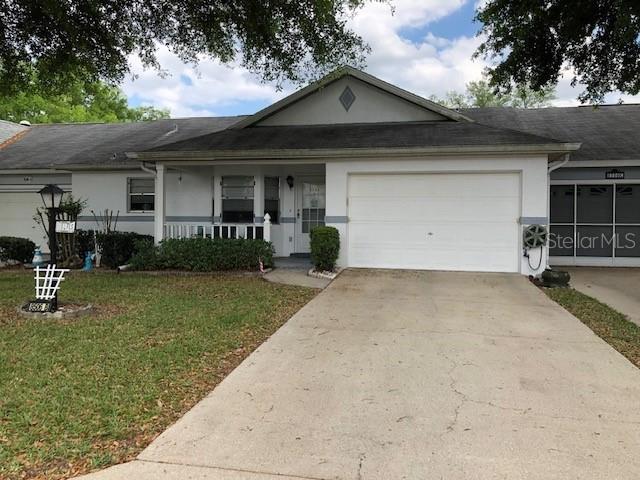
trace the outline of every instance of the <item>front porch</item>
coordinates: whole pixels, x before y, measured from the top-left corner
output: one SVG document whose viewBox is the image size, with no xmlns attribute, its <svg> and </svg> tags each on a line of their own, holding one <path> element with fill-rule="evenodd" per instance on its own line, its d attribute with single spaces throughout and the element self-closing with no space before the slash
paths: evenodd
<svg viewBox="0 0 640 480">
<path fill-rule="evenodd" d="M 157 163 L 155 176 L 154 237 L 156 242 L 169 238 L 186 238 L 190 237 L 263 239 L 273 243 L 277 256 L 284 257 L 297 253 L 309 253 L 309 231 L 315 226 L 324 225 L 326 211 L 325 164 L 303 164 L 273 165 L 257 164 L 233 165 L 207 164 L 191 165 L 164 163 Z"/>
</svg>

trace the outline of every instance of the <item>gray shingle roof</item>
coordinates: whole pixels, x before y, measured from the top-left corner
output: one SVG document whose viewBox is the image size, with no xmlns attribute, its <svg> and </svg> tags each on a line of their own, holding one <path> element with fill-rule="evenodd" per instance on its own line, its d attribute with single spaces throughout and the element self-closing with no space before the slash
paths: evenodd
<svg viewBox="0 0 640 480">
<path fill-rule="evenodd" d="M 622 104 L 620 105 L 605 105 L 595 108 L 589 106 L 581 107 L 555 107 L 535 109 L 491 108 L 461 109 L 461 112 L 480 123 L 501 128 L 509 128 L 547 137 L 582 143 L 580 150 L 571 153 L 571 161 L 600 160 L 640 160 L 640 104 Z"/>
<path fill-rule="evenodd" d="M 393 148 L 435 147 L 440 146 L 546 145 L 561 142 L 538 136 L 512 130 L 501 129 L 470 122 L 442 122 L 349 124 L 302 126 L 254 127 L 240 129 L 230 129 L 178 142 L 152 148 L 151 152 L 194 151 L 275 150 L 322 149 Z"/>
<path fill-rule="evenodd" d="M 551 108 L 522 110 L 510 108 L 463 109 L 462 113 L 476 120 L 477 124 L 449 122 L 394 124 L 375 124 L 293 127 L 258 127 L 239 130 L 224 130 L 244 117 L 195 118 L 162 120 L 153 122 L 118 124 L 68 124 L 36 125 L 30 128 L 7 122 L 0 121 L 0 133 L 27 131 L 17 141 L 0 148 L 0 169 L 33 168 L 48 168 L 53 165 L 121 166 L 135 163 L 126 159 L 125 152 L 213 149 L 308 148 L 357 148 L 503 144 L 548 143 L 550 138 L 561 141 L 582 143 L 582 147 L 571 154 L 572 160 L 640 160 L 640 105 L 623 105 L 614 106 Z"/>
<path fill-rule="evenodd" d="M 99 124 L 61 124 L 35 125 L 19 140 L 0 149 L 0 169 L 33 168 L 48 168 L 54 165 L 61 167 L 73 165 L 120 166 L 133 163 L 126 158 L 125 152 L 138 151 L 224 129 L 241 119 L 243 117 L 213 117 L 203 118 L 168 119 L 148 122 Z"/>
</svg>

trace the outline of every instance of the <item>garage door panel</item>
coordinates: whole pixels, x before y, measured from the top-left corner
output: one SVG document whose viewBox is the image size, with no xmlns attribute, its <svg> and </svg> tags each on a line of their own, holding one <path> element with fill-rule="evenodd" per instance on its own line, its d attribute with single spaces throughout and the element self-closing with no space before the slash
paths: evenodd
<svg viewBox="0 0 640 480">
<path fill-rule="evenodd" d="M 520 203 L 519 174 L 398 174 L 352 175 L 349 181 L 349 229 L 348 244 L 349 266 L 360 267 L 518 272 L 518 255 Z"/>
<path fill-rule="evenodd" d="M 484 221 L 503 222 L 517 218 L 519 211 L 518 197 L 501 198 L 491 197 L 484 197 L 481 201 L 477 198 L 435 197 L 422 196 L 411 198 L 400 198 L 362 197 L 350 199 L 349 207 L 350 217 L 362 221 L 377 221 L 380 217 L 385 221 L 405 223 L 410 222 L 423 222 L 444 221 L 455 219 L 459 222 L 470 222 L 479 221 L 479 217 Z"/>
<path fill-rule="evenodd" d="M 514 271 L 509 269 L 514 263 L 514 255 L 502 252 L 479 248 L 461 251 L 457 249 L 451 249 L 447 251 L 427 251 L 421 250 L 417 252 L 412 249 L 403 246 L 389 249 L 382 254 L 377 247 L 359 249 L 350 260 L 350 266 L 358 268 L 388 268 L 438 270 L 499 272 Z M 371 266 L 370 258 L 376 258 L 376 264 Z M 421 263 L 416 262 L 416 255 L 420 255 Z M 455 257 L 455 263 L 451 263 L 452 257 Z"/>
<path fill-rule="evenodd" d="M 486 174 L 471 174 L 460 173 L 456 174 L 379 174 L 359 175 L 357 182 L 352 182 L 349 193 L 351 197 L 366 196 L 378 196 L 382 197 L 395 196 L 409 197 L 423 195 L 428 192 L 429 196 L 480 197 L 490 196 L 516 197 L 520 195 L 519 179 L 517 174 L 508 173 Z M 462 187 L 470 182 L 474 183 L 474 189 L 470 190 Z M 384 192 L 379 189 L 380 181 L 384 183 Z"/>
<path fill-rule="evenodd" d="M 5 236 L 13 236 L 32 239 L 36 245 L 40 245 L 44 251 L 48 251 L 46 244 L 46 240 L 45 235 L 42 229 L 33 219 L 36 212 L 36 208 L 41 207 L 42 203 L 40 196 L 36 193 L 20 192 L 4 192 L 0 194 L 0 235 Z"/>
<path fill-rule="evenodd" d="M 452 250 L 457 250 L 461 247 L 468 248 L 475 248 L 481 243 L 483 249 L 487 247 L 508 248 L 512 247 L 518 236 L 518 231 L 509 225 L 480 222 L 482 223 L 467 224 L 462 229 L 458 223 L 434 223 L 428 226 L 415 224 L 399 226 L 386 224 L 362 223 L 350 224 L 350 232 L 349 237 L 350 245 L 357 248 L 364 245 L 377 244 L 382 248 L 386 245 L 409 245 L 414 244 L 426 249 L 447 249 L 450 245 Z M 487 235 L 487 230 L 491 230 L 491 234 Z"/>
</svg>

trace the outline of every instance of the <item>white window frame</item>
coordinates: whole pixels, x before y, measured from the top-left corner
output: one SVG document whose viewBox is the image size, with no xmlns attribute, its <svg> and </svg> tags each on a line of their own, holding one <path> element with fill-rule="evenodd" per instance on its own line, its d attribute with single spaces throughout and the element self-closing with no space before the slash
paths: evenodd
<svg viewBox="0 0 640 480">
<path fill-rule="evenodd" d="M 151 213 L 155 211 L 155 183 L 153 193 L 138 193 L 140 192 L 132 193 L 131 190 L 131 180 L 149 180 L 154 181 L 153 177 L 127 177 L 126 189 L 127 195 L 127 213 Z M 131 197 L 135 195 L 136 196 L 152 196 L 154 200 L 154 209 L 150 210 L 140 210 L 131 208 Z"/>
<path fill-rule="evenodd" d="M 256 180 L 254 175 L 222 175 L 220 180 L 221 194 L 221 204 L 220 211 L 221 223 L 236 224 L 252 224 L 254 223 L 256 195 Z M 252 199 L 251 221 L 241 222 L 237 222 L 225 220 L 225 200 L 233 200 L 233 197 L 225 197 L 225 178 L 244 178 L 251 179 L 252 184 L 250 187 L 252 190 L 251 197 L 243 197 L 244 200 Z"/>
</svg>

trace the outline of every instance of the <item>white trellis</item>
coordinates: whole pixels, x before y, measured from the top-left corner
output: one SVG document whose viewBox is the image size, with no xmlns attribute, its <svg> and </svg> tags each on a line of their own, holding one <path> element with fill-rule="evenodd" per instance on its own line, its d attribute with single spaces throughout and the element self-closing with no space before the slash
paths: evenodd
<svg viewBox="0 0 640 480">
<path fill-rule="evenodd" d="M 35 273 L 35 282 L 36 298 L 39 300 L 50 300 L 54 299 L 56 294 L 60 287 L 60 283 L 64 280 L 64 274 L 71 270 L 67 269 L 57 269 L 55 265 L 48 265 L 45 267 L 37 267 L 34 269 Z"/>
</svg>

